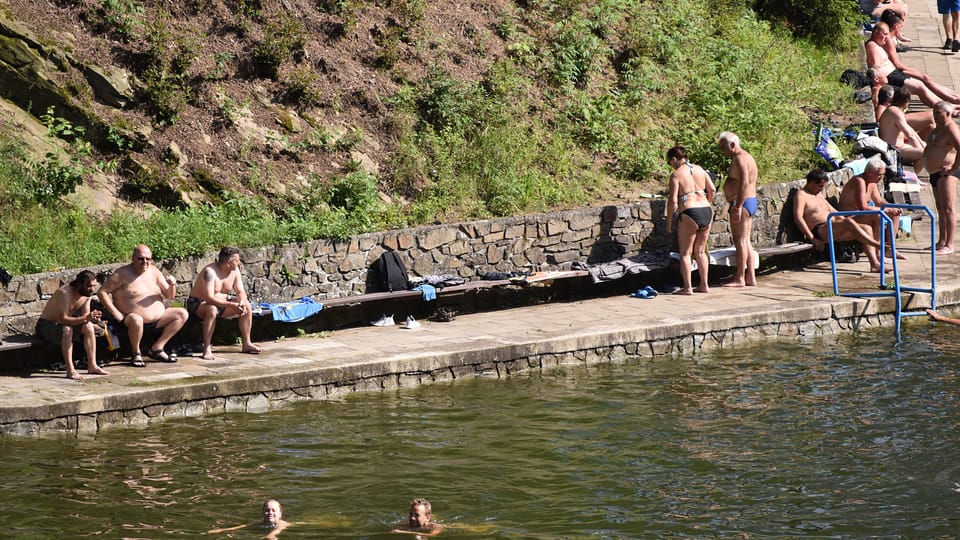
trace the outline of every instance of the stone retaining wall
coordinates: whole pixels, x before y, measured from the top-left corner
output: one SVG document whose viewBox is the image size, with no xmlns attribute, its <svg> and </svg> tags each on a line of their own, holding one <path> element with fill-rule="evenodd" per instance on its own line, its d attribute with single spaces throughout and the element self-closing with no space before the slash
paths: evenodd
<svg viewBox="0 0 960 540">
<path fill-rule="evenodd" d="M 365 234 L 343 241 L 326 240 L 246 249 L 242 252 L 246 285 L 252 299 L 265 301 L 286 300 L 308 296 L 326 298 L 365 293 L 368 288 L 368 269 L 385 250 L 399 250 L 412 276 L 453 274 L 469 280 L 477 279 L 488 272 L 533 269 L 567 269 L 575 261 L 598 263 L 641 252 L 670 249 L 674 239 L 665 233 L 665 200 L 651 200 L 628 204 L 445 225 L 437 225 Z M 78 268 L 49 273 L 17 276 L 0 291 L 0 336 L 16 333 L 31 333 L 44 302 L 57 288 L 75 278 Z M 791 189 L 803 186 L 798 182 L 766 185 L 758 189 L 759 212 L 754 221 L 753 240 L 755 247 L 775 245 L 784 203 Z M 178 280 L 178 299 L 184 300 L 199 270 L 215 258 L 215 253 L 200 257 L 160 260 L 156 263 Z M 709 245 L 713 248 L 731 246 L 727 205 L 721 193 L 714 204 L 715 216 Z M 849 169 L 834 174 L 838 184 L 849 177 Z M 92 268 L 97 272 L 111 272 L 121 264 Z"/>
</svg>

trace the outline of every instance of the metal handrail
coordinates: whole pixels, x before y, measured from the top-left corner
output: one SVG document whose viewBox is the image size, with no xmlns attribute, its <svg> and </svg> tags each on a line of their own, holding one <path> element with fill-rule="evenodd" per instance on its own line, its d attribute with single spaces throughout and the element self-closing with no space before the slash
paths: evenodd
<svg viewBox="0 0 960 540">
<path fill-rule="evenodd" d="M 934 234 L 936 230 L 935 217 L 928 207 L 921 205 L 893 204 L 884 204 L 878 210 L 840 211 L 830 213 L 827 218 L 828 240 L 831 264 L 834 294 L 838 296 L 851 297 L 894 297 L 896 309 L 895 315 L 897 340 L 900 341 L 901 320 L 902 316 L 912 316 L 925 315 L 927 312 L 903 312 L 901 293 L 905 291 L 929 293 L 931 300 L 931 309 L 936 309 L 936 258 L 935 245 L 931 245 L 931 256 L 932 264 L 930 288 L 910 287 L 902 287 L 900 283 L 896 244 L 892 219 L 883 211 L 888 208 L 895 208 L 915 210 L 923 210 L 930 217 L 931 227 L 931 238 L 935 238 Z M 879 241 L 880 291 L 848 293 L 840 293 L 837 274 L 833 227 L 833 218 L 837 216 L 857 216 L 859 215 L 878 215 L 882 222 Z M 886 283 L 885 260 L 885 247 L 887 236 L 889 234 L 893 268 L 893 289 L 889 290 Z"/>
</svg>

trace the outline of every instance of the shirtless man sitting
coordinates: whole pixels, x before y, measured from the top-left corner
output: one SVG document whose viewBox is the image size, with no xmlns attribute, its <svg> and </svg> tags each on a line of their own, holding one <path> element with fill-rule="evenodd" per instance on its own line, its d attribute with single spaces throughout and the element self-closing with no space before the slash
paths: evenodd
<svg viewBox="0 0 960 540">
<path fill-rule="evenodd" d="M 99 284 L 96 275 L 88 269 L 80 272 L 74 280 L 55 291 L 50 299 L 44 307 L 36 324 L 36 334 L 47 341 L 60 346 L 66 368 L 66 376 L 75 380 L 84 380 L 73 364 L 73 344 L 75 340 L 82 340 L 87 357 L 88 374 L 109 375 L 108 371 L 98 366 L 96 359 L 96 341 L 95 326 L 100 324 L 101 311 L 91 309 L 91 298 Z"/>
<path fill-rule="evenodd" d="M 960 94 L 934 81 L 926 74 L 904 65 L 900 60 L 894 44 L 890 39 L 889 27 L 883 23 L 878 23 L 874 28 L 869 39 L 865 44 L 865 49 L 867 65 L 875 70 L 877 76 L 881 78 L 882 83 L 905 88 L 927 105 L 932 107 L 937 101 L 943 100 L 953 103 L 960 103 Z"/>
<path fill-rule="evenodd" d="M 937 255 L 953 253 L 953 240 L 956 223 L 956 194 L 960 162 L 960 128 L 952 118 L 954 108 L 946 102 L 940 102 L 934 105 L 935 130 L 928 136 L 923 156 L 925 166 L 930 176 L 929 180 L 932 187 L 938 214 L 938 239 L 935 246 Z"/>
<path fill-rule="evenodd" d="M 895 88 L 889 104 L 883 111 L 878 119 L 879 127 L 879 136 L 889 145 L 898 149 L 904 162 L 910 164 L 914 164 L 922 159 L 924 149 L 926 144 L 919 133 L 911 126 L 903 108 L 910 102 L 910 93 L 902 88 Z M 927 133 L 932 132 L 932 125 Z"/>
<path fill-rule="evenodd" d="M 163 350 L 168 341 L 182 328 L 189 316 L 184 308 L 168 308 L 163 300 L 172 300 L 176 293 L 176 280 L 171 276 L 165 277 L 152 263 L 152 252 L 147 245 L 139 245 L 134 249 L 131 263 L 120 268 L 110 276 L 98 292 L 98 296 L 105 309 L 115 320 L 120 321 L 127 327 L 132 354 L 131 362 L 134 367 L 146 367 L 140 347 L 145 327 L 154 326 L 162 330 L 160 337 L 154 342 L 153 347 L 147 354 L 151 358 L 167 362 L 177 362 L 176 355 L 167 353 Z"/>
<path fill-rule="evenodd" d="M 817 250 L 822 251 L 826 246 L 828 240 L 827 221 L 829 214 L 836 211 L 825 198 L 823 191 L 828 180 L 827 174 L 820 169 L 815 169 L 807 174 L 805 187 L 796 192 L 794 207 L 794 221 L 807 240 L 814 244 Z M 864 251 L 870 263 L 870 271 L 876 273 L 880 272 L 880 261 L 874 248 L 879 248 L 879 243 L 873 236 L 869 227 L 859 223 L 851 217 L 837 216 L 832 219 L 835 241 L 859 241 L 864 247 Z"/>
<path fill-rule="evenodd" d="M 839 201 L 840 211 L 855 211 L 878 210 L 886 202 L 880 192 L 878 185 L 883 178 L 884 172 L 886 167 L 883 161 L 876 157 L 868 161 L 863 174 L 854 177 L 846 183 L 841 191 Z M 873 232 L 873 237 L 879 239 L 882 229 L 883 222 L 879 216 L 875 214 L 854 216 L 855 220 L 865 225 L 870 226 Z M 893 220 L 893 234 L 895 238 L 899 227 L 899 218 L 902 214 L 902 208 L 888 208 L 883 211 Z M 888 259 L 893 251 L 889 243 L 886 245 Z M 906 256 L 897 252 L 897 258 L 903 260 Z M 879 258 L 879 250 L 876 254 Z"/>
<path fill-rule="evenodd" d="M 240 262 L 239 248 L 234 247 L 224 247 L 220 251 L 216 262 L 209 264 L 201 271 L 194 284 L 186 304 L 188 312 L 202 320 L 203 348 L 202 359 L 213 361 L 212 338 L 217 318 L 227 319 L 239 318 L 239 327 L 242 343 L 242 352 L 250 354 L 259 354 L 262 349 L 251 341 L 252 311 L 239 270 Z"/>
</svg>

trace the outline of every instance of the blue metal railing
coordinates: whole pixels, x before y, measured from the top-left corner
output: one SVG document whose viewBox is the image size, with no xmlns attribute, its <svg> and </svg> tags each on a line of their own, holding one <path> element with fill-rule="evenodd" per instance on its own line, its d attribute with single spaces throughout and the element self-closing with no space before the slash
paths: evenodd
<svg viewBox="0 0 960 540">
<path fill-rule="evenodd" d="M 930 209 L 924 205 L 884 204 L 880 209 L 857 211 L 841 211 L 830 213 L 827 219 L 828 241 L 832 272 L 834 294 L 838 296 L 853 297 L 894 297 L 896 306 L 896 337 L 900 341 L 901 320 L 902 316 L 917 316 L 926 315 L 926 311 L 903 312 L 901 292 L 917 292 L 930 294 L 930 309 L 936 309 L 936 253 L 935 249 L 936 219 Z M 834 243 L 833 216 L 858 216 L 860 215 L 877 215 L 881 221 L 881 232 L 879 240 L 880 291 L 868 291 L 843 293 L 839 291 Z M 892 219 L 883 211 L 888 208 L 895 208 L 924 211 L 930 219 L 931 235 L 931 283 L 929 288 L 922 287 L 902 286 L 900 280 L 895 238 Z M 889 239 L 893 268 L 892 276 L 893 280 L 892 289 L 887 286 L 884 255 L 887 238 Z M 864 249 L 872 249 L 868 245 Z"/>
</svg>

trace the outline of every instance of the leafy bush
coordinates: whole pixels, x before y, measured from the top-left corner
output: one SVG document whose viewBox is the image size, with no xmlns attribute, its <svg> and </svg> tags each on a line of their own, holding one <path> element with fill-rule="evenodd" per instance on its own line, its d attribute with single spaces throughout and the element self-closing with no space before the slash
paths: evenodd
<svg viewBox="0 0 960 540">
<path fill-rule="evenodd" d="M 266 75 L 277 79 L 279 66 L 292 55 L 295 50 L 302 49 L 306 41 L 306 30 L 302 22 L 292 14 L 284 10 L 264 21 L 264 40 L 257 45 L 254 51 L 254 57 Z"/>
<path fill-rule="evenodd" d="M 798 37 L 808 38 L 817 45 L 844 51 L 849 51 L 859 46 L 861 42 L 858 31 L 860 26 L 867 18 L 860 13 L 858 3 L 845 0 L 818 0 L 812 2 L 808 0 L 754 0 L 754 8 L 762 17 L 786 28 Z"/>
</svg>

